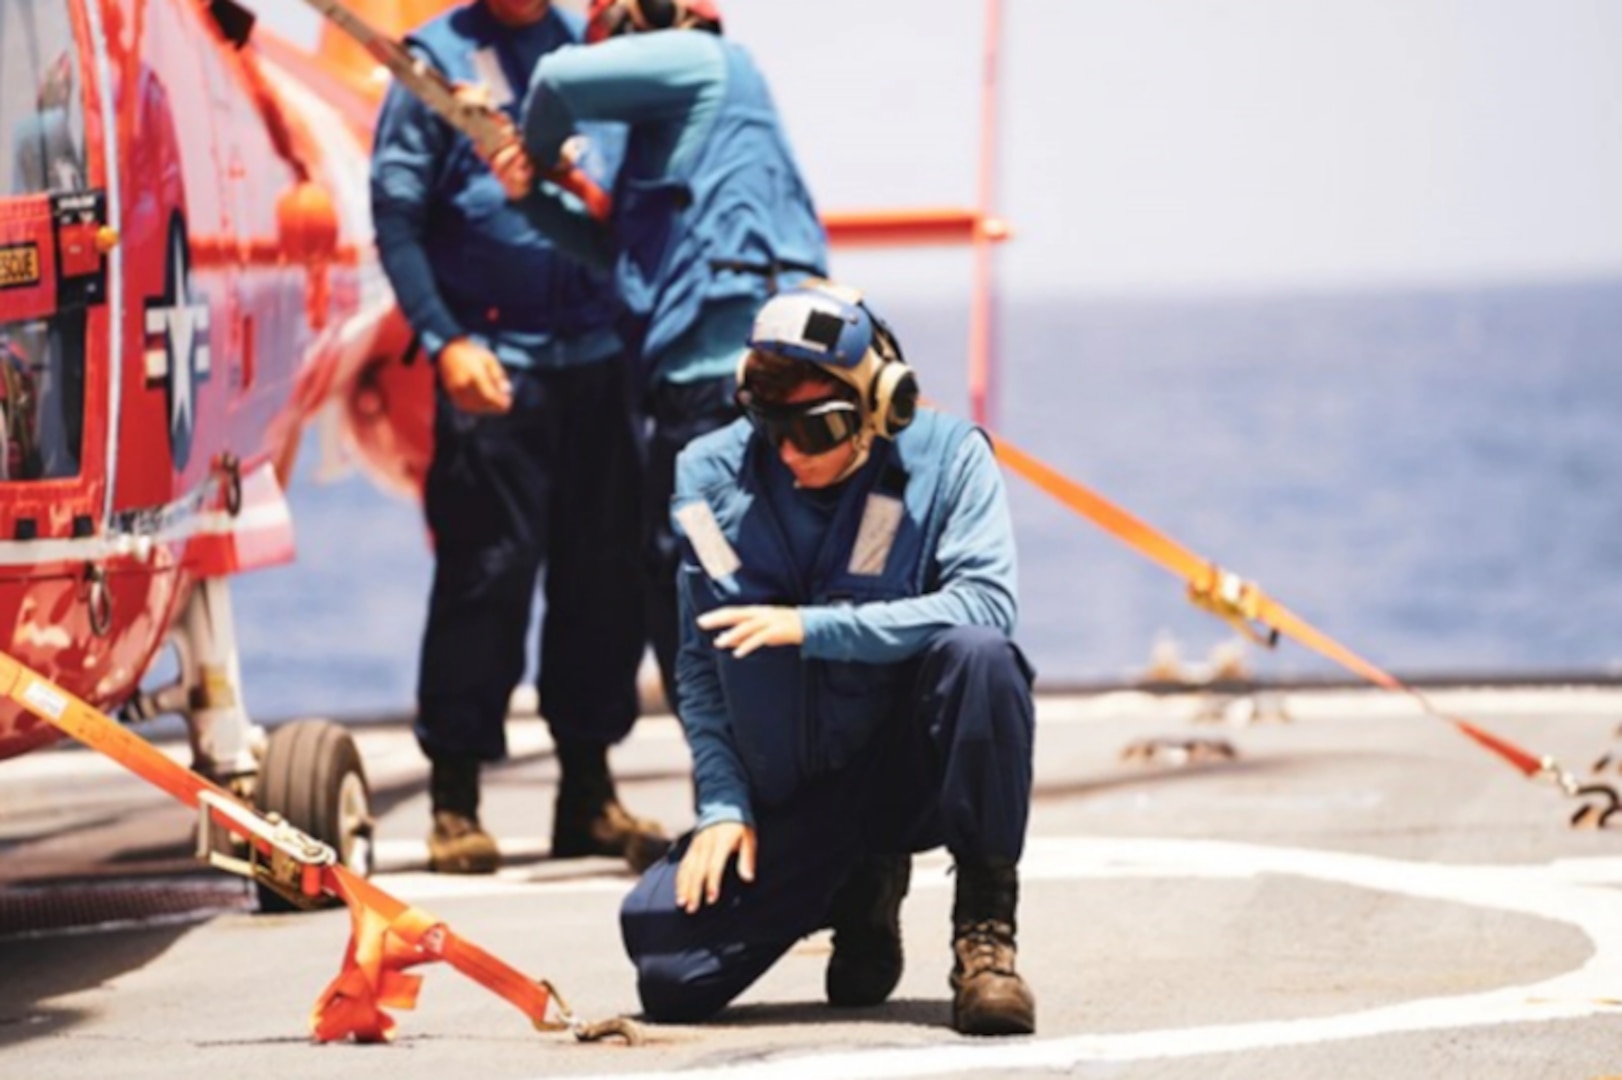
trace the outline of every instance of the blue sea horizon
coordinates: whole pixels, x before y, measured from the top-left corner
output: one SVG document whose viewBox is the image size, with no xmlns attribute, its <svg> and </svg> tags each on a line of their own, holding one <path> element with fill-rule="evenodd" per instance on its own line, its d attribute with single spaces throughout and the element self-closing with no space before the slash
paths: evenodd
<svg viewBox="0 0 1622 1080">
<path fill-rule="evenodd" d="M 1001 308 L 994 433 L 1095 490 L 1205 557 L 1260 583 L 1269 594 L 1370 660 L 1398 674 L 1492 678 L 1557 673 L 1622 674 L 1622 486 L 1614 475 L 1622 444 L 1622 278 L 1556 284 L 1418 289 L 1202 300 L 1010 299 Z M 314 438 L 307 440 L 290 494 L 300 555 L 295 565 L 236 578 L 234 589 L 248 705 L 261 718 L 409 711 L 432 562 L 418 507 L 379 491 L 360 475 L 318 484 Z M 1012 474 L 1007 479 L 1020 549 L 1022 643 L 1047 686 L 1132 680 L 1145 671 L 1155 641 L 1174 641 L 1196 663 L 1234 636 L 1226 626 L 1186 604 L 1181 584 Z M 964 412 L 967 304 L 910 302 L 886 310 L 928 394 L 950 410 Z M 1275 678 L 1332 677 L 1339 668 L 1288 642 L 1272 653 L 1249 647 L 1244 658 L 1256 675 Z"/>
</svg>

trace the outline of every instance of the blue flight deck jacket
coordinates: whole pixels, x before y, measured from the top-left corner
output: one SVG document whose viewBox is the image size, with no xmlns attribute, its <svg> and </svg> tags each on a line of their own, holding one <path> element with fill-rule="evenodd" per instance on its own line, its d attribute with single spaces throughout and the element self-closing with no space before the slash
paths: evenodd
<svg viewBox="0 0 1622 1080">
<path fill-rule="evenodd" d="M 614 189 L 614 212 L 607 226 L 590 219 L 579 205 L 542 188 L 521 203 L 534 222 L 570 251 L 615 270 L 616 284 L 640 335 L 644 379 L 683 382 L 732 374 L 758 307 L 772 292 L 769 276 L 725 264 L 794 265 L 780 279 L 786 284 L 827 270 L 826 237 L 777 115 L 766 83 L 743 47 L 703 30 L 673 30 L 628 35 L 593 45 L 562 49 L 545 57 L 535 71 L 524 111 L 525 148 L 538 167 L 557 161 L 561 146 L 583 121 L 620 121 L 629 125 L 625 159 Z"/>
<path fill-rule="evenodd" d="M 498 180 L 478 158 L 470 142 L 398 85 L 390 88 L 378 123 L 371 175 L 373 215 L 381 259 L 405 315 L 432 358 L 452 339 L 468 335 L 490 348 L 505 365 L 516 367 L 555 367 L 606 360 L 620 350 L 614 326 L 619 311 L 608 276 L 564 255 L 509 202 Z M 454 82 L 489 86 L 495 102 L 515 119 L 529 75 L 542 56 L 581 39 L 581 17 L 555 8 L 535 24 L 516 28 L 498 22 L 479 1 L 433 19 L 410 36 L 408 44 Z M 624 137 L 617 128 L 593 131 L 594 157 L 582 164 L 602 182 L 609 183 Z"/>
<path fill-rule="evenodd" d="M 685 551 L 679 580 L 682 638 L 677 664 L 679 711 L 693 756 L 699 828 L 721 821 L 752 821 L 752 806 L 786 803 L 807 780 L 851 763 L 911 689 L 909 660 L 942 630 L 961 625 L 986 626 L 1012 636 L 1017 612 L 1015 548 L 1002 480 L 987 439 L 968 423 L 925 409 L 894 441 L 876 440 L 870 459 L 848 480 L 822 492 L 795 489 L 792 475 L 745 419 L 693 442 L 679 457 L 672 514 Z M 696 616 L 718 607 L 757 604 L 799 606 L 806 634 L 802 646 L 763 648 L 738 661 L 695 624 Z"/>
</svg>

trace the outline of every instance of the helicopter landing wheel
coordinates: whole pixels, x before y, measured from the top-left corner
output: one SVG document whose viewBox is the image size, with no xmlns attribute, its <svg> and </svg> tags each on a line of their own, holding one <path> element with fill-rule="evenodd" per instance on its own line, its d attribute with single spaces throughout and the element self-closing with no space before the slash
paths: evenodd
<svg viewBox="0 0 1622 1080">
<path fill-rule="evenodd" d="M 342 727 L 326 720 L 299 720 L 275 728 L 270 735 L 255 788 L 255 807 L 264 813 L 273 813 L 310 836 L 331 846 L 348 869 L 362 876 L 370 876 L 375 862 L 370 791 L 354 738 Z M 278 913 L 299 910 L 299 906 L 261 883 L 256 886 L 262 913 Z M 334 900 L 317 906 L 334 906 Z"/>
</svg>

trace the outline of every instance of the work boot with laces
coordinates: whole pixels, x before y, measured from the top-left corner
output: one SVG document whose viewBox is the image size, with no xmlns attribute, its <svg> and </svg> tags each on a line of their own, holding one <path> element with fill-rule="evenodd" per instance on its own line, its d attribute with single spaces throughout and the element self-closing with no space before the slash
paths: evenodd
<svg viewBox="0 0 1622 1080">
<path fill-rule="evenodd" d="M 433 809 L 433 826 L 428 841 L 430 870 L 439 873 L 462 874 L 490 874 L 499 867 L 500 855 L 495 841 L 480 825 L 478 817 L 480 763 L 474 758 L 437 758 L 431 762 L 430 792 Z"/>
<path fill-rule="evenodd" d="M 1015 970 L 1016 953 L 1015 938 L 1018 885 L 1017 867 L 1011 862 L 971 862 L 959 860 L 956 869 L 956 893 L 953 914 L 953 949 L 955 961 L 950 980 L 954 992 L 953 1027 L 961 1034 L 990 1036 L 1034 1033 L 1035 1027 L 1035 1003 L 1031 990 Z"/>
<path fill-rule="evenodd" d="M 833 950 L 824 976 L 828 1002 L 835 1007 L 863 1007 L 879 1005 L 891 995 L 904 970 L 899 912 L 910 883 L 910 857 L 906 855 L 871 855 L 861 861 L 835 895 L 830 915 Z"/>
<path fill-rule="evenodd" d="M 553 858 L 571 858 L 598 855 L 623 857 L 634 871 L 641 873 L 667 853 L 672 843 L 658 823 L 632 815 L 619 802 L 607 764 L 607 746 L 562 740 L 556 745 L 561 775 L 556 802 L 551 850 Z"/>
</svg>

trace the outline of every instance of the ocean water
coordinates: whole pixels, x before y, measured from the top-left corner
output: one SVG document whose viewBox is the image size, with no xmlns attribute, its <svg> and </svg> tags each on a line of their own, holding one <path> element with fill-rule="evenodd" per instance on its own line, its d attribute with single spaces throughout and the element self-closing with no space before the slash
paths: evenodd
<svg viewBox="0 0 1622 1080">
<path fill-rule="evenodd" d="M 1622 674 L 1622 280 L 1553 285 L 1199 300 L 1006 301 L 1000 314 L 994 433 L 1108 497 L 1200 554 L 1258 582 L 1275 598 L 1370 660 L 1402 675 Z M 373 489 L 361 475 L 318 484 L 311 439 L 291 491 L 300 555 L 294 566 L 239 577 L 234 590 L 249 707 L 265 719 L 312 713 L 352 715 L 409 709 L 431 565 L 419 509 Z M 1021 556 L 1021 641 L 1048 685 L 1131 679 L 1145 668 L 1156 640 L 1172 642 L 1195 665 L 1234 639 L 1229 628 L 1185 603 L 1182 584 L 1013 475 L 1008 482 Z M 965 304 L 892 307 L 888 313 L 928 394 L 950 409 L 964 409 Z M 1288 642 L 1272 652 L 1247 647 L 1245 661 L 1264 677 L 1330 676 L 1337 668 Z"/>
</svg>

